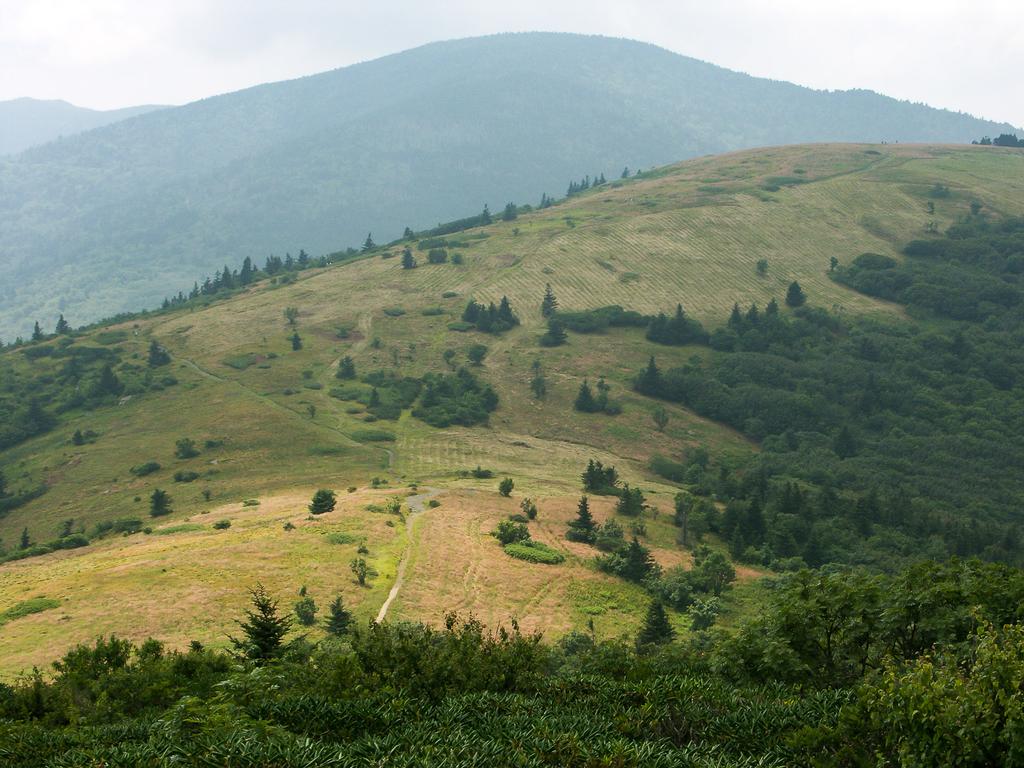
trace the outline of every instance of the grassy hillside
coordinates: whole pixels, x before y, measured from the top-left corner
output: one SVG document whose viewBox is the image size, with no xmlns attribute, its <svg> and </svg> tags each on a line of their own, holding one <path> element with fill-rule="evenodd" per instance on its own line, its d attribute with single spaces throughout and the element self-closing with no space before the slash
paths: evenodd
<svg viewBox="0 0 1024 768">
<path fill-rule="evenodd" d="M 605 637 L 632 632 L 646 607 L 642 589 L 593 568 L 593 549 L 564 540 L 565 523 L 573 517 L 581 472 L 590 458 L 616 465 L 624 480 L 643 487 L 650 505 L 640 537 L 663 566 L 690 563 L 671 520 L 675 485 L 653 475 L 647 465 L 654 453 L 679 459 L 699 446 L 710 450 L 718 466 L 737 466 L 758 452 L 758 445 L 737 432 L 670 403 L 664 433 L 650 419 L 657 402 L 632 392 L 630 383 L 652 354 L 664 368 L 711 354 L 707 346 L 667 347 L 647 342 L 638 329 L 613 328 L 602 334 L 572 336 L 565 347 L 541 348 L 540 301 L 550 282 L 564 311 L 614 304 L 644 312 L 672 311 L 678 302 L 711 328 L 725 321 L 733 304 L 781 300 L 790 282 L 798 279 L 812 304 L 838 315 L 910 324 L 901 307 L 847 289 L 828 277 L 829 261 L 871 252 L 901 260 L 903 243 L 954 223 L 977 201 L 994 214 L 1024 214 L 1024 153 L 986 148 L 825 145 L 751 151 L 695 160 L 591 191 L 556 206 L 453 236 L 464 263 L 427 264 L 426 251 L 414 250 L 420 266 L 402 270 L 399 247 L 379 249 L 352 263 L 302 272 L 295 282 L 261 282 L 226 300 L 144 317 L 75 336 L 70 346 L 113 348 L 121 360 L 114 369 L 128 381 L 154 339 L 172 355 L 165 372 L 177 382 L 127 393 L 108 405 L 63 413 L 56 429 L 0 453 L 0 465 L 14 491 L 45 485 L 46 493 L 0 517 L 0 539 L 11 550 L 25 528 L 37 542 L 56 537 L 65 519 L 89 533 L 97 523 L 139 517 L 153 532 L 93 539 L 89 546 L 0 565 L 0 611 L 40 597 L 60 603 L 6 624 L 0 644 L 5 672 L 54 658 L 66 646 L 105 633 L 220 644 L 246 599 L 244 588 L 259 579 L 287 602 L 304 583 L 323 609 L 338 592 L 363 620 L 377 615 L 410 540 L 406 577 L 388 615 L 438 622 L 445 608 L 475 613 L 491 623 L 515 616 L 527 627 L 561 632 L 592 622 Z M 339 359 L 351 355 L 360 374 L 382 369 L 416 377 L 466 364 L 467 349 L 478 342 L 489 347 L 482 367 L 468 367 L 500 397 L 488 426 L 433 428 L 405 410 L 397 421 L 371 418 L 366 405 L 337 388 L 369 392 L 369 385 L 335 379 Z M 507 557 L 488 532 L 527 495 L 538 502 L 533 537 L 565 554 L 562 565 L 535 565 Z M 506 294 L 523 324 L 500 336 L 452 330 L 469 298 L 496 302 Z M 604 376 L 624 411 L 618 416 L 575 413 L 571 406 L 581 382 Z M 59 377 L 59 359 L 7 349 L 0 358 L 2 379 Z M 440 505 L 416 516 L 408 532 L 401 517 L 381 511 L 390 496 L 408 497 L 414 485 L 435 487 Z M 724 621 L 757 599 L 756 568 L 740 567 Z M 304 507 L 321 486 L 339 491 L 338 510 L 312 519 Z M 149 519 L 147 499 L 157 486 L 170 492 L 174 511 L 169 517 Z M 375 574 L 360 588 L 347 567 L 361 542 Z M 541 362 L 550 394 L 537 401 L 528 389 L 535 359 Z M 174 443 L 185 436 L 197 442 L 199 456 L 178 460 Z M 516 480 L 511 499 L 498 497 L 497 482 L 506 475 Z M 161 468 L 140 478 L 129 470 L 151 460 Z M 599 522 L 611 516 L 609 499 L 593 503 Z M 69 442 L 74 430 L 96 433 L 84 446 Z M 465 475 L 476 466 L 494 471 L 490 480 Z M 288 306 L 299 309 L 294 328 L 283 315 Z M 189 483 L 173 481 L 181 471 L 199 475 Z M 937 183 L 950 190 L 946 197 L 929 196 Z M 294 352 L 288 337 L 298 332 L 303 348 Z M 450 366 L 441 355 L 456 350 Z"/>
<path fill-rule="evenodd" d="M 702 155 L 758 146 L 815 141 L 904 141 L 959 142 L 1010 131 L 1011 127 L 895 100 L 864 91 L 822 92 L 746 76 L 633 41 L 569 35 L 521 34 L 444 42 L 300 80 L 266 85 L 165 110 L 36 149 L 0 164 L 0 336 L 26 335 L 36 319 L 49 327 L 63 311 L 74 325 L 153 304 L 216 268 L 304 248 L 314 255 L 361 242 L 371 230 L 379 242 L 399 235 L 407 225 L 421 230 L 460 212 L 502 207 L 507 201 L 536 203 L 543 193 L 560 196 L 571 179 L 601 174 L 617 178 L 623 167 L 644 168 Z"/>
</svg>

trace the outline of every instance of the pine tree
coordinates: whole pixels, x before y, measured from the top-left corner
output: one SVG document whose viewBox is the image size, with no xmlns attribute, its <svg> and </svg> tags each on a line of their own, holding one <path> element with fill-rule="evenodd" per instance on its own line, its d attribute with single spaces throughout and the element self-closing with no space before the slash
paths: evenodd
<svg viewBox="0 0 1024 768">
<path fill-rule="evenodd" d="M 580 387 L 577 397 L 574 403 L 575 410 L 586 413 L 593 413 L 598 411 L 599 409 L 588 381 L 584 380 Z"/>
<path fill-rule="evenodd" d="M 345 635 L 352 622 L 352 615 L 344 606 L 342 598 L 339 594 L 329 607 L 329 614 L 325 622 L 325 629 L 330 634 L 339 637 Z"/>
<path fill-rule="evenodd" d="M 803 305 L 806 301 L 806 296 L 801 287 L 797 281 L 793 281 L 790 285 L 787 291 L 786 300 L 787 305 L 795 308 Z"/>
<path fill-rule="evenodd" d="M 148 365 L 151 367 L 158 367 L 170 363 L 171 357 L 164 348 L 159 345 L 155 339 L 151 341 L 148 352 Z"/>
<path fill-rule="evenodd" d="M 561 320 L 556 316 L 548 317 L 547 330 L 540 338 L 540 344 L 545 347 L 554 347 L 559 346 L 565 343 L 567 339 L 567 334 Z"/>
<path fill-rule="evenodd" d="M 548 318 L 555 314 L 558 308 L 558 302 L 550 284 L 548 282 L 545 287 L 545 293 L 542 301 L 541 310 L 542 317 Z"/>
<path fill-rule="evenodd" d="M 337 373 L 335 378 L 348 380 L 356 378 L 356 370 L 354 362 L 350 356 L 345 356 L 340 360 Z"/>
<path fill-rule="evenodd" d="M 290 337 L 291 346 L 293 351 L 298 351 L 302 349 L 302 340 L 297 331 Z"/>
<path fill-rule="evenodd" d="M 647 395 L 656 395 L 660 392 L 662 385 L 661 373 L 657 366 L 654 356 L 651 356 L 645 369 L 637 379 L 635 387 L 637 391 Z"/>
<path fill-rule="evenodd" d="M 362 247 L 362 250 L 364 253 L 369 251 L 376 247 L 376 245 L 372 238 L 372 233 L 368 233 L 367 237 Z"/>
<path fill-rule="evenodd" d="M 309 511 L 315 515 L 323 514 L 333 511 L 336 505 L 336 496 L 333 490 L 326 489 L 321 489 L 316 491 L 308 507 Z"/>
<path fill-rule="evenodd" d="M 109 363 L 102 367 L 99 378 L 96 384 L 96 393 L 100 396 L 109 395 L 118 396 L 123 390 L 123 385 L 117 377 Z"/>
<path fill-rule="evenodd" d="M 569 529 L 566 536 L 569 540 L 586 543 L 593 543 L 596 537 L 596 525 L 590 512 L 588 499 L 585 495 L 580 498 L 577 514 L 577 518 L 568 524 Z"/>
<path fill-rule="evenodd" d="M 33 331 L 31 337 L 32 341 L 40 341 L 45 337 L 37 320 L 34 325 Z"/>
<path fill-rule="evenodd" d="M 546 379 L 541 371 L 539 370 L 533 374 L 530 384 L 531 390 L 536 400 L 541 400 L 545 399 L 547 392 L 547 388 Z"/>
<path fill-rule="evenodd" d="M 415 235 L 413 230 L 410 227 L 406 226 L 403 233 L 403 240 L 409 240 L 414 239 Z"/>
<path fill-rule="evenodd" d="M 489 208 L 489 206 L 485 203 L 483 210 L 480 216 L 480 220 L 482 224 L 486 225 L 492 223 L 492 217 Z"/>
<path fill-rule="evenodd" d="M 505 207 L 501 218 L 505 221 L 512 221 L 516 219 L 518 214 L 517 208 L 515 204 L 509 201 Z"/>
<path fill-rule="evenodd" d="M 154 517 L 164 516 L 172 512 L 170 495 L 165 491 L 156 487 L 150 497 L 150 515 Z"/>
<path fill-rule="evenodd" d="M 628 580 L 640 583 L 650 575 L 657 575 L 660 570 L 649 549 L 640 544 L 635 535 L 632 540 L 620 553 L 624 561 L 619 574 Z"/>
<path fill-rule="evenodd" d="M 411 249 L 408 246 L 403 249 L 402 260 L 401 262 L 402 268 L 407 270 L 416 268 L 417 263 Z"/>
<path fill-rule="evenodd" d="M 659 600 L 655 600 L 649 605 L 643 625 L 637 637 L 637 647 L 642 648 L 646 646 L 671 643 L 675 636 L 675 632 L 670 623 L 663 605 Z"/>
<path fill-rule="evenodd" d="M 59 335 L 66 334 L 70 332 L 70 326 L 65 319 L 63 314 L 60 315 L 55 328 L 55 333 Z"/>
<path fill-rule="evenodd" d="M 29 548 L 32 544 L 27 527 L 25 527 L 22 532 L 20 538 L 19 547 L 21 550 L 25 550 Z"/>
<path fill-rule="evenodd" d="M 280 656 L 286 648 L 284 640 L 290 630 L 292 622 L 290 616 L 279 616 L 276 602 L 271 599 L 262 585 L 258 583 L 251 591 L 253 610 L 246 610 L 246 620 L 236 622 L 242 630 L 243 638 L 239 639 L 229 637 L 237 656 L 260 665 L 268 662 Z"/>
<path fill-rule="evenodd" d="M 299 623 L 304 626 L 311 626 L 315 624 L 315 616 L 318 609 L 314 599 L 306 593 L 306 589 L 304 585 L 300 591 L 300 599 L 294 604 L 294 613 Z"/>
</svg>

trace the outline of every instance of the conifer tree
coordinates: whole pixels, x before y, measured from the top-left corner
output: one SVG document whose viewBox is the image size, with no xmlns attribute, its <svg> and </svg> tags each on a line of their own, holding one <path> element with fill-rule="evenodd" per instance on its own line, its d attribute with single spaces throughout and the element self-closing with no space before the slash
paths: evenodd
<svg viewBox="0 0 1024 768">
<path fill-rule="evenodd" d="M 577 518 L 569 523 L 569 529 L 566 536 L 569 540 L 586 543 L 593 543 L 596 537 L 596 525 L 589 509 L 589 502 L 587 496 L 583 495 L 580 499 L 578 506 Z"/>
<path fill-rule="evenodd" d="M 512 221 L 516 219 L 518 214 L 517 208 L 515 204 L 509 201 L 505 207 L 501 218 L 505 221 Z"/>
<path fill-rule="evenodd" d="M 170 356 L 164 348 L 159 345 L 155 339 L 152 339 L 148 351 L 148 365 L 151 367 L 158 367 L 170 363 Z"/>
<path fill-rule="evenodd" d="M 156 488 L 150 496 L 150 515 L 154 517 L 163 516 L 172 513 L 171 503 L 171 499 L 168 493 L 162 489 Z"/>
<path fill-rule="evenodd" d="M 7 481 L 2 471 L 0 471 L 0 498 L 3 498 L 7 496 Z"/>
<path fill-rule="evenodd" d="M 541 310 L 542 317 L 548 318 L 556 313 L 558 306 L 558 302 L 550 283 L 547 283 L 545 287 L 545 293 L 542 301 Z"/>
<path fill-rule="evenodd" d="M 251 591 L 252 609 L 246 611 L 246 620 L 236 622 L 242 630 L 243 638 L 228 637 L 237 656 L 261 665 L 279 657 L 287 647 L 284 640 L 291 628 L 291 618 L 287 616 L 279 616 L 276 602 L 271 599 L 262 585 L 258 583 Z"/>
<path fill-rule="evenodd" d="M 637 637 L 637 648 L 643 648 L 647 646 L 671 643 L 675 636 L 675 632 L 670 623 L 663 605 L 660 600 L 655 600 L 649 605 L 643 625 Z"/>
<path fill-rule="evenodd" d="M 346 634 L 352 622 L 352 614 L 344 606 L 342 597 L 338 595 L 329 607 L 329 614 L 326 619 L 325 624 L 325 628 L 328 633 L 337 637 L 342 636 Z"/>
<path fill-rule="evenodd" d="M 403 233 L 403 239 L 408 241 L 415 238 L 414 231 L 410 227 L 406 226 Z"/>
<path fill-rule="evenodd" d="M 580 387 L 577 397 L 574 403 L 575 410 L 586 413 L 592 413 L 598 410 L 597 404 L 588 381 L 584 380 Z"/>
<path fill-rule="evenodd" d="M 410 247 L 406 246 L 403 250 L 401 265 L 403 269 L 410 270 L 408 269 L 413 269 L 418 265 Z"/>
<path fill-rule="evenodd" d="M 547 330 L 540 338 L 540 344 L 545 347 L 554 347 L 559 346 L 565 343 L 567 339 L 567 335 L 563 322 L 555 315 L 548 318 L 547 326 Z"/>
<path fill-rule="evenodd" d="M 801 287 L 797 281 L 793 281 L 790 285 L 787 291 L 786 300 L 787 305 L 795 308 L 803 305 L 806 301 L 806 296 Z"/>
<path fill-rule="evenodd" d="M 356 368 L 354 362 L 350 356 L 345 356 L 340 360 L 337 373 L 336 374 L 336 378 L 346 380 L 356 378 Z"/>
<path fill-rule="evenodd" d="M 333 511 L 336 505 L 336 496 L 333 490 L 326 489 L 321 489 L 316 491 L 308 507 L 309 511 L 315 515 L 323 514 Z"/>
<path fill-rule="evenodd" d="M 20 538 L 19 547 L 21 550 L 25 550 L 29 548 L 32 544 L 27 527 L 24 527 Z"/>
<path fill-rule="evenodd" d="M 376 245 L 372 238 L 372 233 L 368 233 L 367 237 L 362 247 L 362 250 L 364 253 L 369 251 L 376 247 Z"/>
<path fill-rule="evenodd" d="M 59 335 L 63 335 L 70 332 L 70 326 L 65 319 L 63 314 L 60 315 L 55 328 L 55 333 Z"/>
<path fill-rule="evenodd" d="M 32 341 L 40 341 L 45 337 L 37 320 L 34 325 L 33 331 L 31 337 Z"/>
<path fill-rule="evenodd" d="M 489 208 L 489 206 L 485 203 L 483 210 L 480 216 L 481 223 L 485 225 L 492 223 L 492 217 Z"/>
<path fill-rule="evenodd" d="M 647 365 L 636 381 L 635 389 L 643 394 L 652 395 L 656 395 L 660 392 L 662 384 L 661 373 L 657 366 L 654 356 L 651 356 Z"/>
<path fill-rule="evenodd" d="M 302 349 L 302 340 L 297 331 L 290 337 L 291 346 L 293 351 L 298 351 Z"/>
<path fill-rule="evenodd" d="M 668 423 L 669 419 L 668 413 L 664 407 L 658 404 L 652 413 L 652 418 L 659 432 L 663 432 Z"/>
</svg>

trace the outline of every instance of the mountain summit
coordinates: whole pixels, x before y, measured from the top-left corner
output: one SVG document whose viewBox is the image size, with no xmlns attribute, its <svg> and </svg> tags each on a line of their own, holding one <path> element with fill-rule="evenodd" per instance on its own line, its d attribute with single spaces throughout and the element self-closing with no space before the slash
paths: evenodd
<svg viewBox="0 0 1024 768">
<path fill-rule="evenodd" d="M 0 335 L 26 334 L 36 318 L 48 327 L 62 310 L 73 324 L 156 303 L 223 265 L 303 249 L 314 254 L 361 242 L 370 231 L 377 242 L 481 209 L 486 202 L 495 210 L 510 200 L 536 203 L 542 193 L 561 197 L 570 180 L 741 148 L 801 142 L 961 142 L 1013 128 L 864 91 L 825 92 L 744 75 L 631 40 L 531 32 L 442 42 L 326 73 L 258 87 L 158 111 L 29 150 L 0 162 Z"/>
</svg>

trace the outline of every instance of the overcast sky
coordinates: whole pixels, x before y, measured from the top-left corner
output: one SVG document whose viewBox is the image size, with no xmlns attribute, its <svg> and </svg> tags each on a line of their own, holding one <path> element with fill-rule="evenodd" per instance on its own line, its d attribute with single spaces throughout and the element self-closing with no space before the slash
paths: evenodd
<svg viewBox="0 0 1024 768">
<path fill-rule="evenodd" d="M 1024 126 L 1024 19 L 1019 0 L 929 0 L 763 0 L 516 0 L 512 2 L 387 0 L 0 0 L 0 100 L 22 96 L 65 99 L 83 106 L 104 109 L 143 103 L 178 104 L 268 81 L 291 78 L 366 60 L 435 40 L 511 31 L 545 30 L 603 34 L 638 39 L 740 71 L 826 89 L 858 87 Z"/>
</svg>

